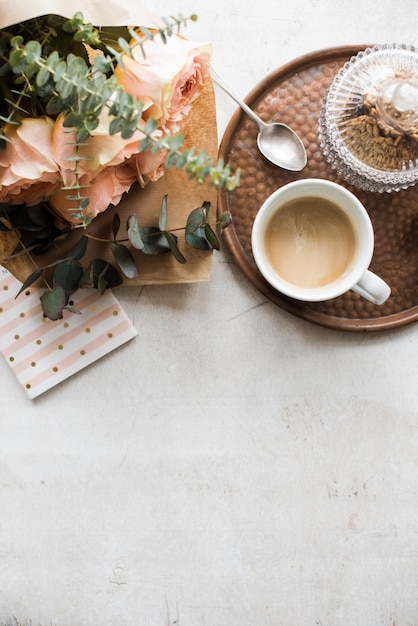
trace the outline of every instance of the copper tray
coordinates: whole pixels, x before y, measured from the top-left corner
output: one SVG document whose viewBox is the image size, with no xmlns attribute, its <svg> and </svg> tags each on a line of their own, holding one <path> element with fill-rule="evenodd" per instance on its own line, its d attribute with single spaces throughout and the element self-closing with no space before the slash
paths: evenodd
<svg viewBox="0 0 418 626">
<path fill-rule="evenodd" d="M 254 286 L 274 303 L 286 311 L 313 323 L 326 327 L 348 331 L 378 331 L 406 325 L 418 320 L 418 185 L 397 193 L 389 194 L 372 193 L 350 187 L 327 163 L 320 149 L 318 133 L 318 121 L 324 95 L 332 79 L 345 62 L 366 46 L 346 46 L 320 51 L 298 58 L 269 75 L 247 96 L 246 101 L 265 121 L 281 121 L 295 129 L 304 141 L 308 156 L 308 164 L 302 172 L 288 172 L 273 166 L 260 155 L 256 145 L 257 127 L 249 118 L 238 110 L 231 119 L 220 144 L 220 156 L 229 162 L 232 170 L 241 167 L 241 186 L 232 192 L 219 191 L 218 204 L 220 212 L 230 211 L 233 223 L 225 232 L 225 241 L 239 267 Z M 276 291 L 263 278 L 256 267 L 251 250 L 251 236 L 252 224 L 259 207 L 275 189 L 293 180 L 309 177 L 327 178 L 343 184 L 357 195 L 369 212 L 375 231 L 375 250 L 371 268 L 390 284 L 392 291 L 390 298 L 383 305 L 377 306 L 350 292 L 327 302 L 307 303 L 293 300 Z"/>
</svg>

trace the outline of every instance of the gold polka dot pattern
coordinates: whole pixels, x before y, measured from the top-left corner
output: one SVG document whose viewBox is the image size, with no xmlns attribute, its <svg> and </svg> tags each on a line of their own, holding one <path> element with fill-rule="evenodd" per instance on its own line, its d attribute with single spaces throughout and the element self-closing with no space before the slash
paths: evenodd
<svg viewBox="0 0 418 626">
<path fill-rule="evenodd" d="M 101 295 L 95 290 L 80 290 L 73 295 L 82 314 L 75 315 L 67 311 L 63 312 L 66 319 L 53 322 L 42 317 L 40 298 L 41 289 L 29 290 L 16 299 L 22 285 L 6 268 L 0 266 L 0 351 L 29 397 L 33 399 L 121 345 L 136 336 L 136 331 L 111 291 Z"/>
</svg>

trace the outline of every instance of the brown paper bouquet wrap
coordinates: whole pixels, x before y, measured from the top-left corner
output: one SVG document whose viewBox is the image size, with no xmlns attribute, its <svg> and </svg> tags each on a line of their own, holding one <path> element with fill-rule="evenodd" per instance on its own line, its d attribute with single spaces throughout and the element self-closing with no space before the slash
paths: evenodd
<svg viewBox="0 0 418 626">
<path fill-rule="evenodd" d="M 199 183 L 184 171 L 173 168 L 165 170 L 164 174 L 158 181 L 148 183 L 143 189 L 136 182 L 116 207 L 111 206 L 93 220 L 89 228 L 90 233 L 100 238 L 110 238 L 114 213 L 118 212 L 122 224 L 126 224 L 129 215 L 135 211 L 143 225 L 157 225 L 162 198 L 167 194 L 168 206 L 168 230 L 183 228 L 191 211 L 206 202 L 211 204 L 211 216 L 215 221 L 217 192 L 215 187 Z M 77 11 L 82 12 L 85 20 L 97 26 L 142 25 L 152 27 L 160 24 L 160 19 L 138 1 L 122 5 L 115 0 L 100 4 L 79 2 L 71 5 L 71 15 L 68 14 L 68 3 L 63 0 L 37 0 L 25 6 L 8 6 L 7 12 L 3 11 L 0 21 L 0 28 L 31 18 L 49 14 L 54 14 L 69 18 Z M 209 280 L 213 252 L 197 250 L 186 245 L 182 231 L 178 230 L 178 244 L 188 262 L 180 265 L 170 253 L 151 257 L 132 249 L 138 269 L 138 277 L 123 280 L 125 285 L 184 283 Z M 184 148 L 205 149 L 209 157 L 216 160 L 218 148 L 214 92 L 210 79 L 207 79 L 199 96 L 192 106 L 190 113 L 182 119 L 180 131 L 184 138 Z M 35 268 L 28 257 L 22 255 L 3 263 L 22 283 Z M 11 233 L 0 233 L 0 258 L 5 259 L 15 247 L 17 238 Z M 100 257 L 110 260 L 112 255 L 108 247 L 92 241 L 87 254 L 83 260 L 88 263 L 89 259 L 97 256 L 100 247 Z M 42 255 L 42 266 L 52 261 L 56 256 L 52 251 Z M 77 236 L 76 230 L 67 237 L 66 247 L 71 246 L 71 239 Z"/>
</svg>

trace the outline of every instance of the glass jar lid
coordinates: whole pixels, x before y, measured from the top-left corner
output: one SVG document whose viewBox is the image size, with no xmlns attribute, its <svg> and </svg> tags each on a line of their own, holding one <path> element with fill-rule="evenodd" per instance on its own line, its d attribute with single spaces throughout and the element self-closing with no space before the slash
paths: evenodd
<svg viewBox="0 0 418 626">
<path fill-rule="evenodd" d="M 344 65 L 332 81 L 325 96 L 320 117 L 320 138 L 322 150 L 329 163 L 349 182 L 361 188 L 373 191 L 397 191 L 418 183 L 418 50 L 405 45 L 389 44 L 375 46 L 360 52 Z"/>
</svg>

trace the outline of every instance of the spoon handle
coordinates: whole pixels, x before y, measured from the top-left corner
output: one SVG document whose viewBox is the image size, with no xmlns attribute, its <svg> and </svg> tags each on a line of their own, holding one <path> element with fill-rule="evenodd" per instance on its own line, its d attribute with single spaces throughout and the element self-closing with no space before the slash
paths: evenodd
<svg viewBox="0 0 418 626">
<path fill-rule="evenodd" d="M 242 109 L 251 119 L 257 123 L 260 128 L 265 125 L 263 121 L 258 117 L 246 103 L 232 92 L 230 88 L 226 85 L 211 66 L 210 71 L 211 76 L 215 83 L 231 97 Z"/>
</svg>

